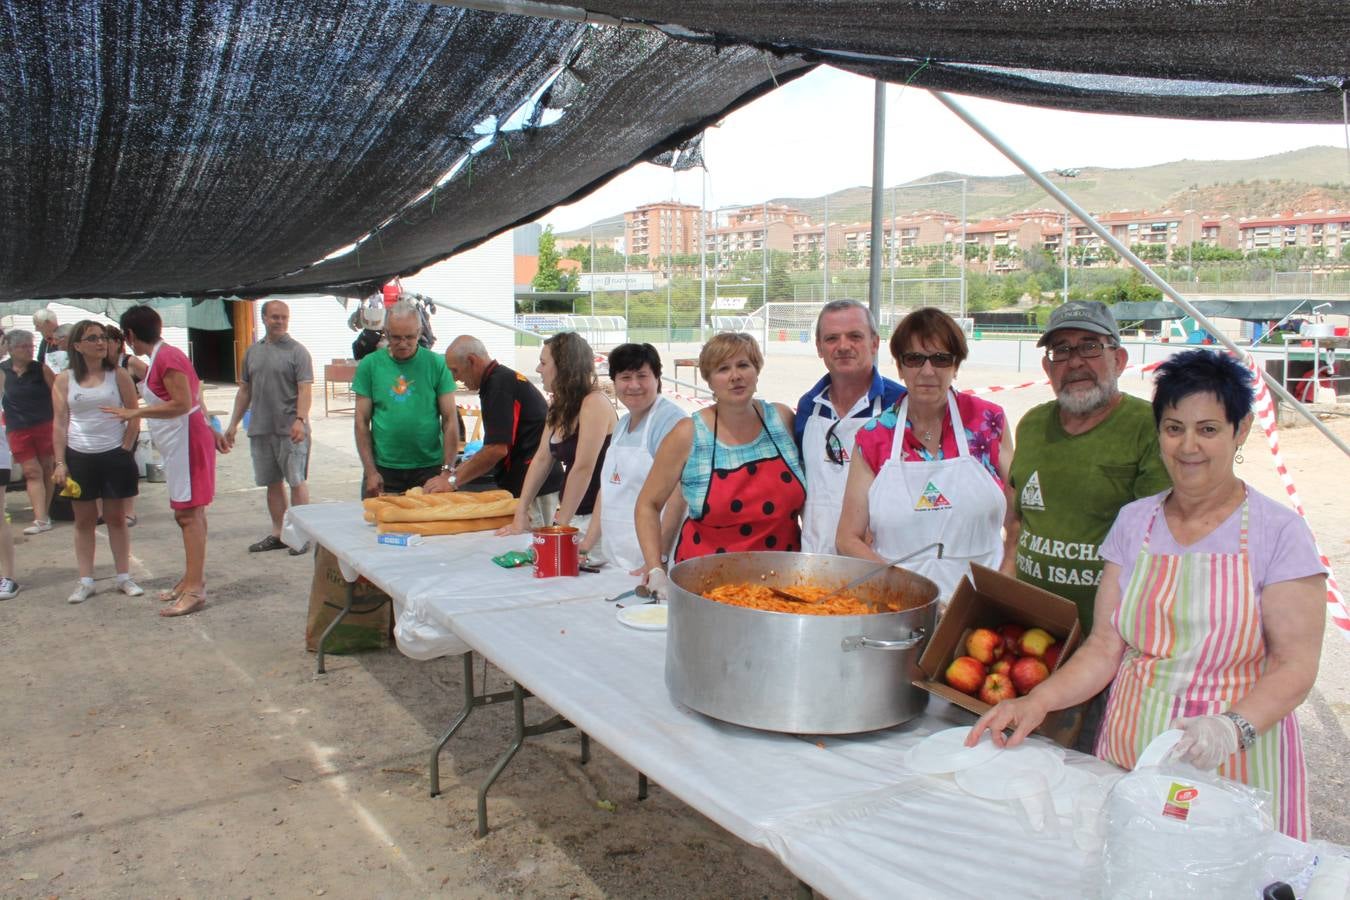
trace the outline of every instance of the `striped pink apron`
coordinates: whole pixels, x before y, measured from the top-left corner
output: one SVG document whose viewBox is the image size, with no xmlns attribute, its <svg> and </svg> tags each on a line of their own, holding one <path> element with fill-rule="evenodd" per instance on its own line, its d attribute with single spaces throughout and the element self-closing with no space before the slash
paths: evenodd
<svg viewBox="0 0 1350 900">
<path fill-rule="evenodd" d="M 1249 692 L 1266 668 L 1261 609 L 1252 579 L 1248 550 L 1248 505 L 1243 500 L 1239 551 L 1235 554 L 1186 553 L 1174 556 L 1149 554 L 1150 536 L 1162 506 L 1161 501 L 1151 516 L 1135 567 L 1112 621 L 1128 646 L 1111 690 L 1094 751 L 1098 757 L 1130 770 L 1145 746 L 1176 718 L 1221 713 Z M 1306 774 L 1299 728 L 1292 712 L 1247 750 L 1231 756 L 1218 770 L 1222 776 L 1272 792 L 1278 830 L 1300 840 L 1308 840 Z"/>
</svg>

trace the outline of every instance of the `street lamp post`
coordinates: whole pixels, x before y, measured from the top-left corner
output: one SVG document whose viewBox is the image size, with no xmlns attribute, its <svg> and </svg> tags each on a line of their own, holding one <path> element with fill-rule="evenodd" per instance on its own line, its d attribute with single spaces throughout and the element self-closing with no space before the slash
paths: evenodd
<svg viewBox="0 0 1350 900">
<path fill-rule="evenodd" d="M 1063 302 L 1067 303 L 1069 299 L 1069 212 L 1067 207 L 1064 211 L 1064 224 L 1061 237 L 1063 262 Z M 1080 170 L 1076 168 L 1068 168 L 1064 169 L 1056 169 L 1055 174 L 1065 179 L 1066 190 L 1068 180 L 1076 177 L 1080 174 Z"/>
</svg>

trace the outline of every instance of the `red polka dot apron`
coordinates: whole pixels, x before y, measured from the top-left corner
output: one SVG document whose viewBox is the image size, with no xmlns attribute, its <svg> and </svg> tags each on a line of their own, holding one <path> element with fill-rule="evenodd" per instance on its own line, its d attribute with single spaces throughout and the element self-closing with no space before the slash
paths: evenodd
<svg viewBox="0 0 1350 900">
<path fill-rule="evenodd" d="M 717 412 L 714 408 L 711 475 L 700 516 L 687 518 L 681 528 L 674 556 L 675 562 L 717 553 L 774 550 L 792 551 L 800 549 L 801 534 L 798 519 L 806 498 L 805 486 L 790 468 L 757 407 L 755 411 L 772 446 L 771 454 L 730 469 L 716 467 Z"/>
<path fill-rule="evenodd" d="M 1176 718 L 1222 713 L 1248 693 L 1265 670 L 1262 612 L 1253 582 L 1248 551 L 1248 505 L 1243 500 L 1239 550 L 1236 554 L 1184 553 L 1176 556 L 1149 553 L 1151 532 L 1162 508 L 1162 502 L 1151 516 L 1136 564 L 1112 621 L 1128 646 L 1111 690 L 1094 751 L 1098 757 L 1131 770 L 1145 746 Z M 1272 792 L 1277 829 L 1301 841 L 1308 838 L 1306 772 L 1297 720 L 1292 712 L 1259 737 L 1255 745 L 1230 757 L 1217 770 L 1222 776 Z"/>
</svg>

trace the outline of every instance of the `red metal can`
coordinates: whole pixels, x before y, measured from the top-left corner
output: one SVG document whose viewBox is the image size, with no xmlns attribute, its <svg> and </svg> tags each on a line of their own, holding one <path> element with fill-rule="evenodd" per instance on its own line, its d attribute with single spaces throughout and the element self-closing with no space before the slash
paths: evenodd
<svg viewBox="0 0 1350 900">
<path fill-rule="evenodd" d="M 533 571 L 536 578 L 579 575 L 579 558 L 578 547 L 580 539 L 579 529 L 571 526 L 555 526 L 532 530 L 532 536 L 535 558 Z"/>
</svg>

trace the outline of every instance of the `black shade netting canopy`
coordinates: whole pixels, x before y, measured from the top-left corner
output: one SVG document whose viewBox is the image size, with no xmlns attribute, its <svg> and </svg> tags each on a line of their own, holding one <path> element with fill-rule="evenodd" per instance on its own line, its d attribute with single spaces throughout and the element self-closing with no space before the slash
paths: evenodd
<svg viewBox="0 0 1350 900">
<path fill-rule="evenodd" d="M 131 0 L 0 0 L 0 300 L 72 297 L 254 295 L 266 292 L 356 293 L 477 243 L 604 181 L 637 161 L 676 145 L 722 114 L 810 66 L 747 48 L 699 46 L 650 32 L 606 30 L 549 19 L 475 12 L 404 0 L 192 0 L 150 3 Z M 358 250 L 318 266 L 314 263 L 360 240 Z"/>
<path fill-rule="evenodd" d="M 913 0 L 806 0 L 769 4 L 744 0 L 539 0 L 546 8 L 581 7 L 592 13 L 647 24 L 691 40 L 746 44 L 824 62 L 871 77 L 1025 104 L 1082 111 L 1199 119 L 1337 123 L 1343 120 L 1342 92 L 1350 83 L 1350 4 L 1342 0 L 1302 0 L 1284 3 L 1255 0 Z"/>
</svg>

